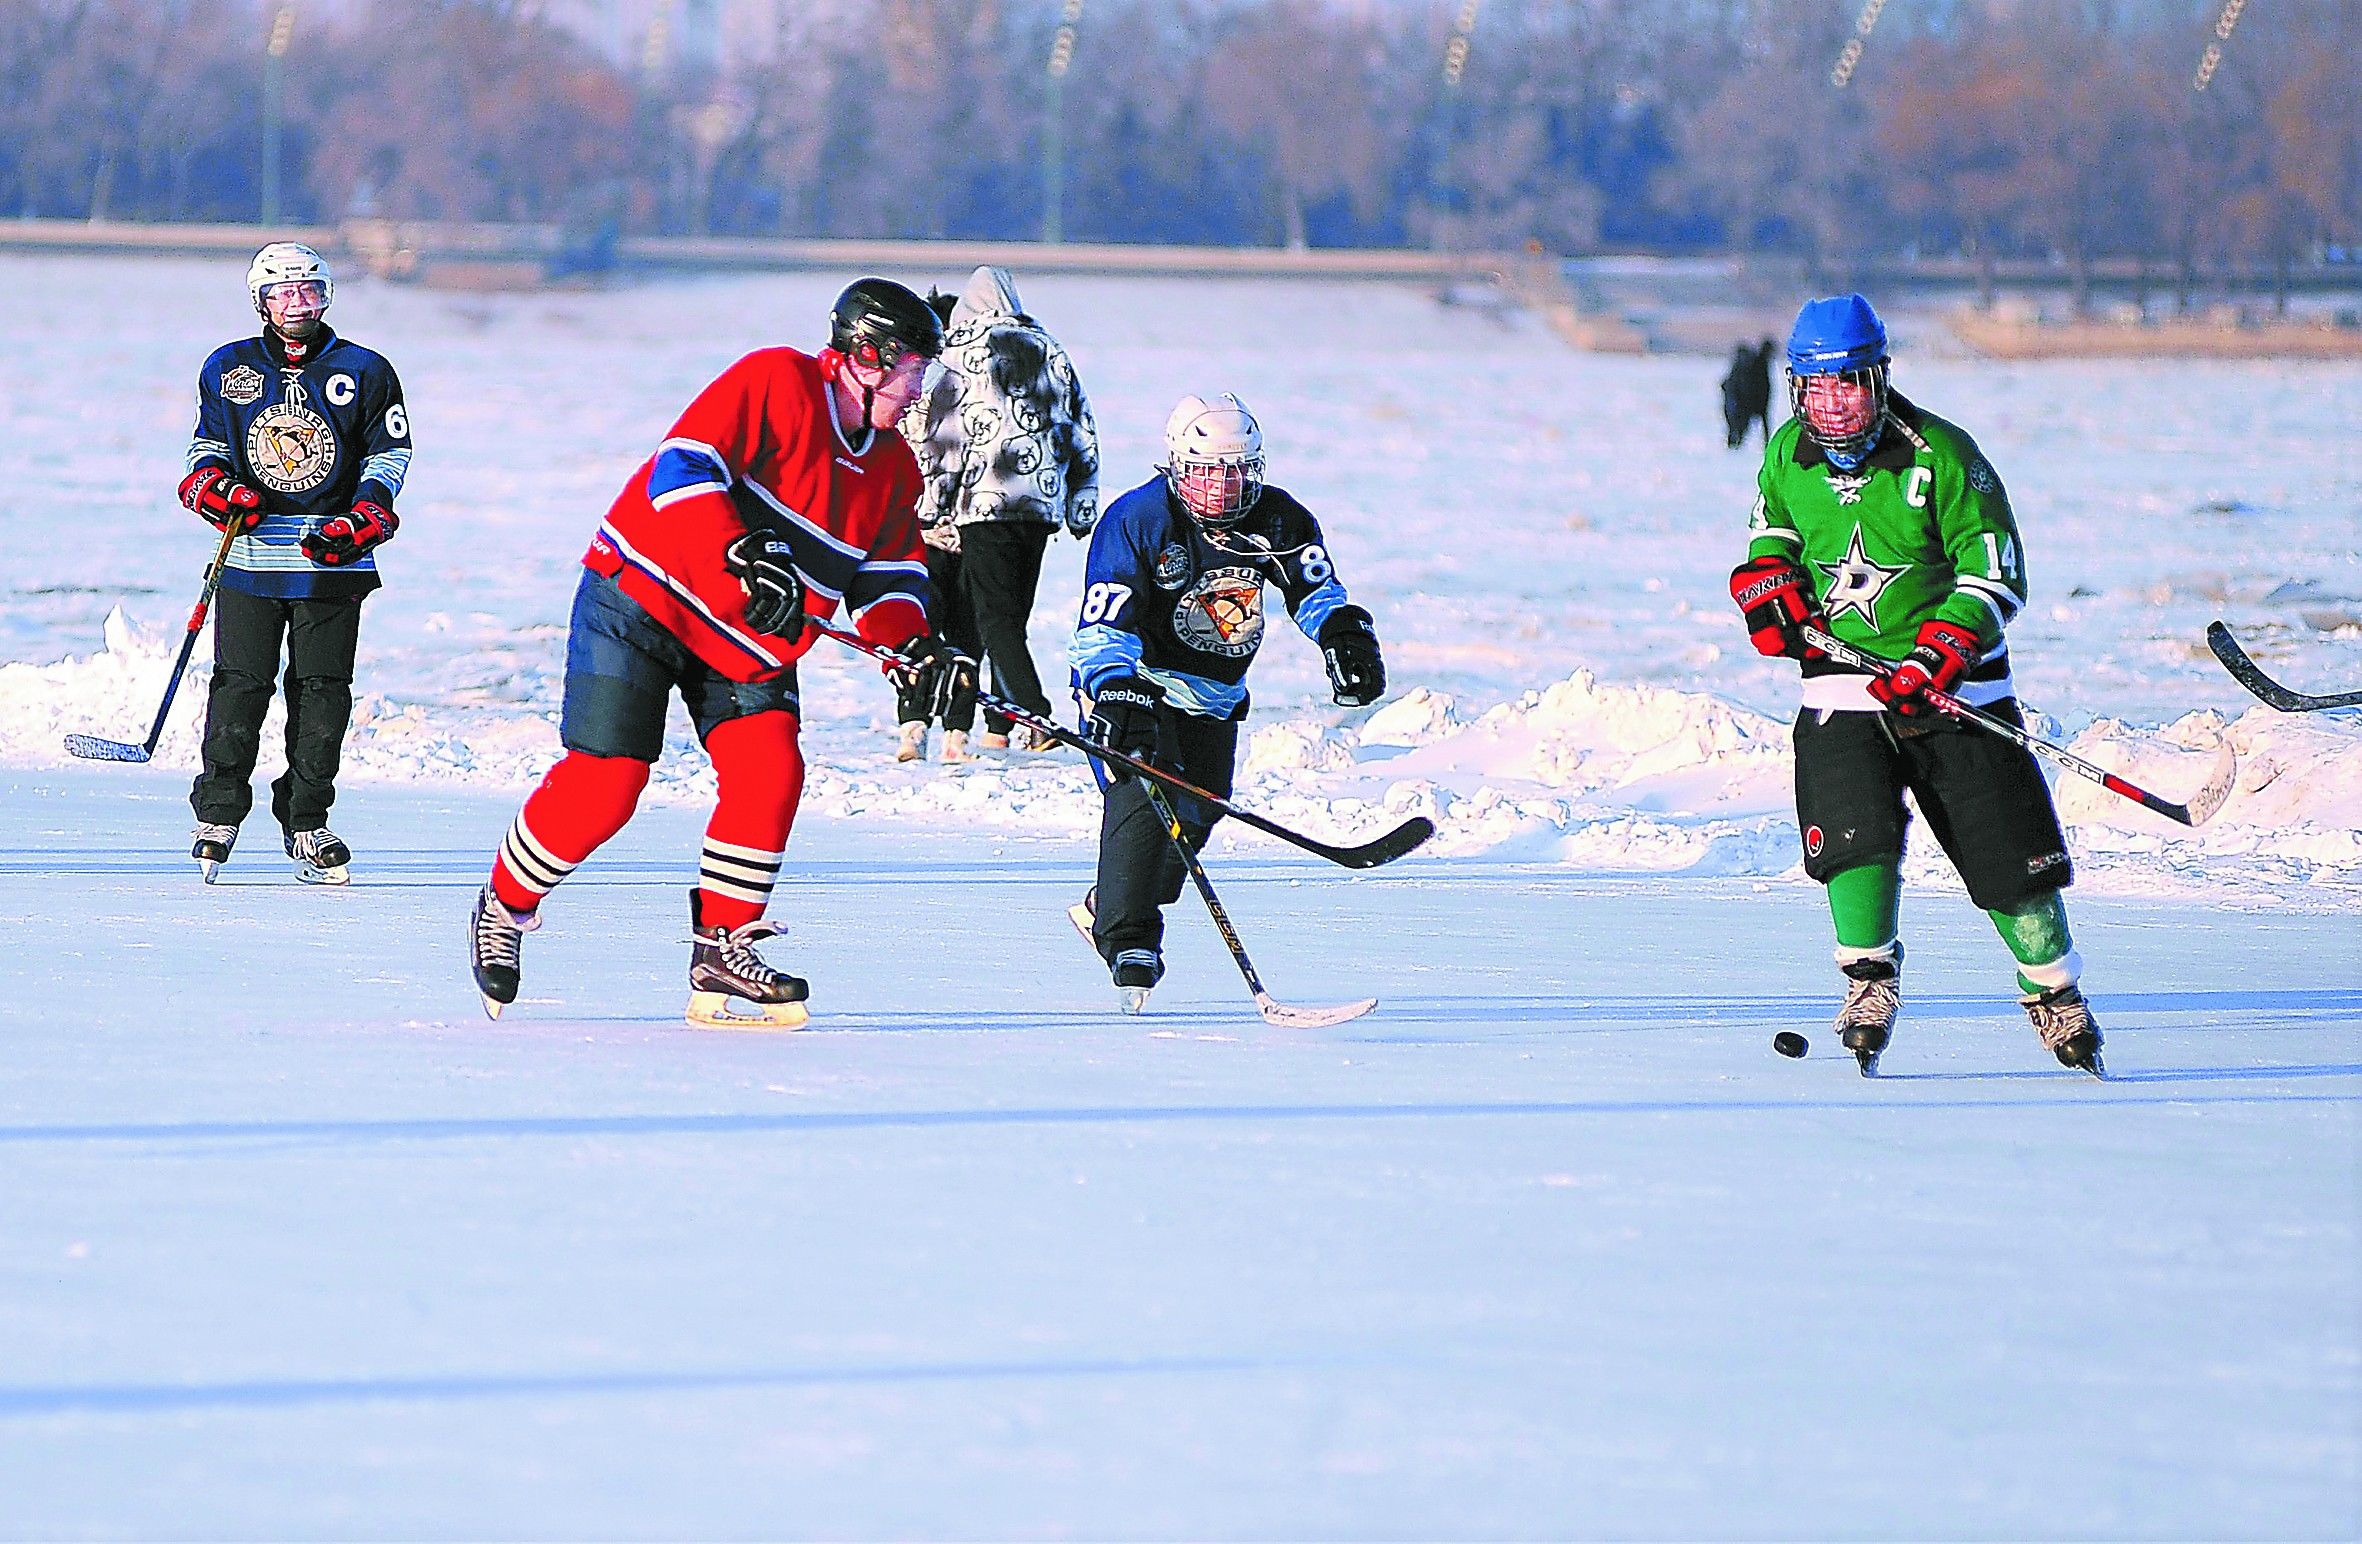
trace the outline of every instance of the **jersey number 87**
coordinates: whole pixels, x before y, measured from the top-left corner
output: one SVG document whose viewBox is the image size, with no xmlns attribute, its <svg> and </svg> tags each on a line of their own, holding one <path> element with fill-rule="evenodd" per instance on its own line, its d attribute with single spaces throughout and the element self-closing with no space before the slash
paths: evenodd
<svg viewBox="0 0 2362 1544">
<path fill-rule="evenodd" d="M 1079 621 L 1086 625 L 1101 622 L 1113 623 L 1131 597 L 1130 586 L 1118 583 L 1098 583 L 1090 586 L 1086 594 Z"/>
</svg>

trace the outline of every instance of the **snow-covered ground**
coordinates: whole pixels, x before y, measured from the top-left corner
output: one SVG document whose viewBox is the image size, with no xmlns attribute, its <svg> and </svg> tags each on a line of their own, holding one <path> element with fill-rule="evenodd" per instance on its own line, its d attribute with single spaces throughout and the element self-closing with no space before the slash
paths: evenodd
<svg viewBox="0 0 2362 1544">
<path fill-rule="evenodd" d="M 648 811 L 552 902 L 519 1006 L 494 1029 L 467 988 L 459 925 L 496 837 L 549 758 L 574 562 L 613 489 L 697 386 L 746 346 L 811 339 L 835 279 L 714 279 L 586 295 L 459 297 L 347 282 L 335 319 L 403 370 L 421 447 L 384 593 L 370 602 L 340 827 L 363 853 L 351 890 L 295 887 L 260 821 L 219 888 L 195 886 L 184 856 L 201 668 L 148 770 L 67 763 L 62 732 L 143 735 L 209 543 L 173 499 L 196 362 L 248 322 L 234 263 L 0 261 L 0 1535 L 2350 1536 L 2362 1529 L 2362 932 L 2362 727 L 2256 707 L 2203 652 L 2216 614 L 2300 688 L 2362 681 L 2362 370 L 2325 365 L 1975 365 L 1917 357 L 1899 317 L 1902 387 L 1975 431 L 2014 489 L 2037 595 L 2013 634 L 2025 695 L 2060 739 L 2178 797 L 2227 735 L 2244 767 L 2222 816 L 2182 833 L 2077 780 L 2059 784 L 2082 876 L 2072 904 L 2117 1077 L 2104 1085 L 2056 1069 L 2015 1010 L 2002 951 L 1931 853 L 1915 860 L 1907 1020 L 1877 1084 L 1831 1053 L 1826 925 L 1787 816 L 1784 668 L 1753 657 L 1726 600 L 1756 458 L 1721 449 L 1712 363 L 1578 357 L 1522 321 L 1383 286 L 1044 280 L 1024 286 L 1086 372 L 1118 488 L 1145 476 L 1166 404 L 1184 389 L 1239 389 L 1267 420 L 1275 477 L 1309 501 L 1387 640 L 1394 695 L 1356 714 L 1327 707 L 1316 657 L 1286 634 L 1265 649 L 1242 796 L 1285 820 L 1354 836 L 1414 809 L 1441 820 L 1432 852 L 1351 877 L 1248 833 L 1216 841 L 1215 874 L 1276 992 L 1299 1002 L 1381 993 L 1379 1014 L 1318 1035 L 1265 1029 L 1198 914 L 1175 911 L 1174 972 L 1148 1021 L 1124 1021 L 1059 911 L 1087 881 L 1094 802 L 1072 759 L 897 768 L 875 672 L 819 653 L 805 677 L 815 774 L 779 908 L 825 1032 L 769 1040 L 679 1030 L 683 898 L 711 778 L 679 724 Z M 1061 647 L 1081 549 L 1057 542 L 1035 631 L 1045 666 Z M 1803 1064 L 1765 1048 L 1791 1025 L 1817 1038 Z"/>
<path fill-rule="evenodd" d="M 1274 475 L 1324 515 L 1345 576 L 1378 615 L 1398 700 L 1359 714 L 1329 708 L 1313 650 L 1276 636 L 1258 665 L 1250 794 L 1300 817 L 1358 821 L 1372 805 L 1433 811 L 1448 855 L 1564 860 L 1588 871 L 1777 875 L 1796 861 L 1782 742 L 1794 671 L 1750 652 L 1727 599 L 1758 456 L 1721 448 L 1713 361 L 1578 356 L 1514 313 L 1446 306 L 1408 286 L 1042 279 L 1022 288 L 1070 344 L 1098 405 L 1111 491 L 1146 478 L 1166 406 L 1185 389 L 1237 388 L 1266 418 Z M 1978 365 L 1913 357 L 1909 319 L 1899 321 L 1899 384 L 1975 431 L 2015 490 L 2036 594 L 2012 636 L 2026 700 L 2081 751 L 2181 797 L 2226 733 L 2248 763 L 2228 810 L 2194 837 L 2082 783 L 2063 790 L 2087 887 L 2281 904 L 2351 905 L 2362 879 L 2362 735 L 2261 710 L 2206 655 L 2203 626 L 2218 614 L 2299 686 L 2362 681 L 2362 475 L 2350 453 L 2362 368 L 2313 364 Z M 334 319 L 402 369 L 420 449 L 384 591 L 366 614 L 351 780 L 529 786 L 554 755 L 563 627 L 580 550 L 620 481 L 704 380 L 753 343 L 809 340 L 838 281 L 803 276 L 680 282 L 591 295 L 457 296 L 348 281 Z M 196 362 L 249 321 L 235 264 L 0 258 L 0 354 L 10 379 L 0 429 L 1 582 L 0 763 L 60 766 L 64 731 L 142 737 L 207 548 L 204 528 L 173 502 Z M 1078 832 L 1094 820 L 1094 793 L 1074 761 L 947 774 L 895 767 L 883 753 L 891 705 L 869 666 L 821 652 L 808 668 L 817 813 Z M 1058 680 L 1082 550 L 1063 538 L 1053 545 L 1035 635 L 1047 676 Z M 703 800 L 709 777 L 680 720 L 655 796 Z M 201 667 L 165 740 L 164 765 L 193 770 Z"/>
</svg>

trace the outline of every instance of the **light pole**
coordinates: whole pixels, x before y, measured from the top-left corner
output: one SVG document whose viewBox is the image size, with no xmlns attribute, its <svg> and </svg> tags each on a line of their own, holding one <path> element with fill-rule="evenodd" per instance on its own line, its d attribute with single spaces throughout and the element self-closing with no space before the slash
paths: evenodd
<svg viewBox="0 0 2362 1544">
<path fill-rule="evenodd" d="M 1062 243 L 1063 161 L 1063 81 L 1071 62 L 1083 0 L 1064 0 L 1062 16 L 1048 61 L 1044 137 L 1044 210 L 1041 240 L 1046 244 Z"/>
<path fill-rule="evenodd" d="M 283 106 L 283 59 L 288 48 L 295 19 L 295 7 L 292 3 L 281 6 L 274 16 L 267 43 L 263 79 L 263 113 L 261 223 L 275 226 L 280 217 L 281 146 Z"/>
<path fill-rule="evenodd" d="M 1459 134 L 1462 83 L 1481 0 L 1464 0 L 1445 50 L 1442 69 L 1442 123 L 1436 146 L 1429 193 L 1432 215 L 1431 242 L 1438 250 L 1455 244 L 1446 233 L 1448 224 L 1455 228 L 1458 222 L 1447 219 L 1447 212 L 1455 202 L 1456 174 L 1453 159 Z"/>
</svg>

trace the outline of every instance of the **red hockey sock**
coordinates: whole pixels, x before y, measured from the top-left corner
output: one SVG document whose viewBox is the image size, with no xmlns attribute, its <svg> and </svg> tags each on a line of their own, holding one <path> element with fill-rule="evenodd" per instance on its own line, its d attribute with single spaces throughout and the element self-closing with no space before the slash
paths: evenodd
<svg viewBox="0 0 2362 1544">
<path fill-rule="evenodd" d="M 800 797 L 805 774 L 796 716 L 775 710 L 730 720 L 715 727 L 704 742 L 717 772 L 719 799 L 703 845 L 699 892 L 699 918 L 704 925 L 736 928 L 762 917 L 776 880 Z"/>
<path fill-rule="evenodd" d="M 628 821 L 651 772 L 650 764 L 626 757 L 600 757 L 570 750 L 545 776 L 512 825 L 494 862 L 491 883 L 497 897 L 514 911 L 531 912 L 551 890 Z"/>
</svg>

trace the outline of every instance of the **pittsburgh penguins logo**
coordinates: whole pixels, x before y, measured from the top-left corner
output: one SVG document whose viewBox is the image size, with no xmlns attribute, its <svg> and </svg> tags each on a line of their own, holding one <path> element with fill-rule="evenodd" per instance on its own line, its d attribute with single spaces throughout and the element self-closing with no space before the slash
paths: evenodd
<svg viewBox="0 0 2362 1544">
<path fill-rule="evenodd" d="M 280 494 L 297 495 L 313 490 L 333 475 L 338 458 L 338 441 L 330 423 L 309 408 L 307 395 L 300 381 L 290 380 L 284 398 L 256 415 L 247 432 L 247 456 L 256 478 L 267 488 Z"/>
<path fill-rule="evenodd" d="M 1208 571 L 1176 601 L 1174 628 L 1181 641 L 1197 650 L 1229 658 L 1249 657 L 1258 649 L 1265 625 L 1262 578 L 1253 568 L 1231 567 Z"/>
</svg>

